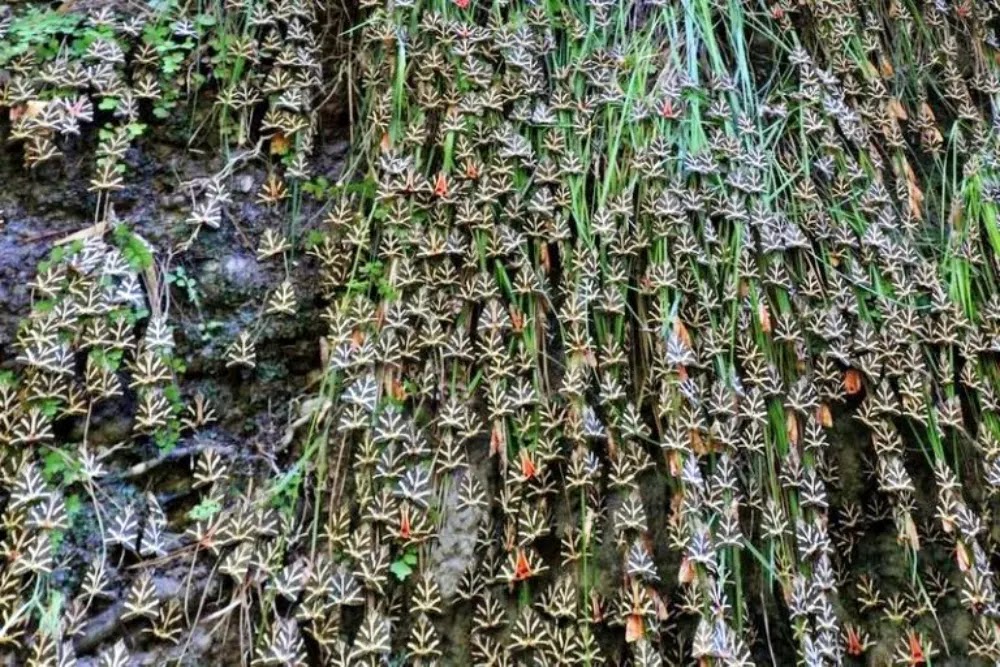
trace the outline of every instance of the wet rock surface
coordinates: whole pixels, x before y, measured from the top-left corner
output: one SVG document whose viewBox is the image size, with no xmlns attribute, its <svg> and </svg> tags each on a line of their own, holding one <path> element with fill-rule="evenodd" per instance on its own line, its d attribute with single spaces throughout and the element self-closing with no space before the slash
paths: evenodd
<svg viewBox="0 0 1000 667">
<path fill-rule="evenodd" d="M 460 580 L 473 563 L 477 531 L 480 524 L 485 518 L 484 513 L 474 508 L 460 508 L 458 487 L 456 483 L 450 490 L 444 504 L 448 509 L 445 514 L 434 545 L 430 552 L 429 569 L 434 573 L 443 598 L 450 602 L 454 601 Z"/>
<path fill-rule="evenodd" d="M 235 201 L 220 229 L 202 229 L 194 243 L 183 247 L 192 229 L 185 222 L 192 203 L 185 184 L 210 176 L 224 166 L 218 159 L 171 144 L 143 141 L 128 152 L 129 180 L 112 204 L 115 218 L 151 245 L 161 275 L 184 275 L 191 283 L 173 282 L 163 300 L 184 369 L 178 376 L 180 390 L 187 398 L 201 393 L 218 415 L 215 424 L 182 438 L 167 456 L 151 445 L 116 450 L 107 460 L 108 474 L 100 489 L 108 501 L 142 504 L 141 494 L 153 493 L 171 521 L 186 526 L 185 514 L 199 501 L 191 486 L 192 465 L 198 453 L 215 448 L 240 473 L 272 467 L 292 398 L 302 394 L 318 362 L 318 342 L 324 331 L 317 310 L 320 306 L 311 277 L 314 267 L 298 246 L 290 262 L 260 262 L 255 253 L 262 231 L 287 224 L 286 217 L 255 202 L 255 196 L 267 173 L 251 163 L 227 180 Z M 78 157 L 28 173 L 13 159 L 0 157 L 0 297 L 0 370 L 15 368 L 17 326 L 32 304 L 32 283 L 38 265 L 63 238 L 92 226 L 95 200 L 87 190 L 87 163 Z M 221 631 L 209 620 L 196 624 L 180 645 L 149 641 L 145 623 L 123 621 L 127 585 L 138 575 L 127 557 L 113 578 L 121 584 L 110 599 L 97 602 L 75 643 L 81 666 L 101 664 L 97 655 L 121 639 L 128 644 L 132 665 L 162 665 L 182 655 L 179 665 L 237 665 L 241 654 L 239 632 Z M 225 351 L 238 332 L 259 320 L 269 293 L 285 278 L 297 289 L 297 311 L 262 328 L 257 345 L 257 369 L 226 368 Z M 149 565 L 159 600 L 182 599 L 194 612 L 221 583 L 220 575 L 177 566 L 168 559 Z M 87 431 L 87 442 L 104 452 L 127 440 L 134 429 L 134 407 L 127 396 L 104 403 L 92 416 Z M 317 150 L 317 171 L 332 181 L 342 172 L 347 143 L 332 135 Z M 302 236 L 322 225 L 321 203 L 305 198 L 296 231 Z M 82 529 L 69 537 L 82 561 L 99 546 Z M 82 421 L 70 421 L 62 427 L 67 442 L 83 438 Z"/>
</svg>

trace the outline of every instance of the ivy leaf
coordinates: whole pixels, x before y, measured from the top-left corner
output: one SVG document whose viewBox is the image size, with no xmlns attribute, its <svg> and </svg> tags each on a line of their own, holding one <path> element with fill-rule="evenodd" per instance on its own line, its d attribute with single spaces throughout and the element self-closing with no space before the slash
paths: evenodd
<svg viewBox="0 0 1000 667">
<path fill-rule="evenodd" d="M 406 563 L 402 558 L 393 562 L 390 567 L 391 572 L 396 576 L 399 581 L 404 581 L 413 571 L 410 565 Z"/>
</svg>

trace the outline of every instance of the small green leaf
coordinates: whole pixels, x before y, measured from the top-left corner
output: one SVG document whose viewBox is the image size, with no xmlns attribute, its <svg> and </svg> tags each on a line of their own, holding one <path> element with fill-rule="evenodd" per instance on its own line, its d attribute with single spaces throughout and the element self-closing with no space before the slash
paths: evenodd
<svg viewBox="0 0 1000 667">
<path fill-rule="evenodd" d="M 221 510 L 221 505 L 210 498 L 206 498 L 197 505 L 187 512 L 187 517 L 196 521 L 202 521 L 209 520 Z"/>
<path fill-rule="evenodd" d="M 49 531 L 49 535 L 51 547 L 56 552 L 64 541 L 66 536 L 65 531 L 61 530 L 54 530 Z"/>
<path fill-rule="evenodd" d="M 82 510 L 83 506 L 82 501 L 79 494 L 73 493 L 65 497 L 65 509 L 67 515 L 71 522 Z"/>
<path fill-rule="evenodd" d="M 34 303 L 34 309 L 37 313 L 42 314 L 50 312 L 54 309 L 55 305 L 55 301 L 46 299 L 42 299 L 44 300 L 39 300 Z"/>
<path fill-rule="evenodd" d="M 39 622 L 39 629 L 45 634 L 51 637 L 55 637 L 59 636 L 63 621 L 62 617 L 65 597 L 64 594 L 58 591 L 50 591 L 48 603 L 42 607 L 42 613 Z"/>
<path fill-rule="evenodd" d="M 403 560 L 396 560 L 391 564 L 390 569 L 392 573 L 396 576 L 399 581 L 404 581 L 414 570 Z"/>
<path fill-rule="evenodd" d="M 152 439 L 162 454 L 168 454 L 175 448 L 180 438 L 179 428 L 171 420 L 166 428 L 161 428 L 155 431 L 152 435 Z"/>
<path fill-rule="evenodd" d="M 43 456 L 43 465 L 42 474 L 47 482 L 52 483 L 57 477 L 67 470 L 67 463 L 64 454 L 56 450 L 50 450 Z"/>
<path fill-rule="evenodd" d="M 323 232 L 315 229 L 312 229 L 307 235 L 304 242 L 305 247 L 309 249 L 319 246 L 325 240 L 326 236 Z"/>
<path fill-rule="evenodd" d="M 39 405 L 42 414 L 50 419 L 54 419 L 58 413 L 62 402 L 57 398 L 49 398 L 40 402 Z"/>
</svg>

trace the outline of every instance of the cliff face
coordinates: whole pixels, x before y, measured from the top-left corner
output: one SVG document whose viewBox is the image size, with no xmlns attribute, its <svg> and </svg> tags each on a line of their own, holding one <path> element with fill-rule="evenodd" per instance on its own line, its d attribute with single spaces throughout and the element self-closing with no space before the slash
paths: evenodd
<svg viewBox="0 0 1000 667">
<path fill-rule="evenodd" d="M 479 2 L 474 0 L 364 1 L 359 8 L 294 0 L 127 4 L 78 1 L 55 9 L 28 2 L 0 10 L 0 665 L 523 665 L 986 664 L 1000 660 L 1000 608 L 995 593 L 1000 482 L 1000 150 L 995 9 L 987 3 L 755 3 L 726 0 Z"/>
<path fill-rule="evenodd" d="M 104 475 L 100 484 L 101 507 L 124 506 L 152 493 L 168 516 L 165 543 L 179 549 L 188 512 L 201 501 L 192 479 L 195 457 L 209 449 L 218 450 L 242 477 L 273 474 L 274 467 L 288 461 L 295 407 L 316 381 L 322 327 L 312 261 L 300 256 L 289 269 L 302 305 L 296 314 L 260 332 L 257 368 L 250 370 L 227 368 L 226 349 L 238 332 L 260 317 L 260 305 L 285 275 L 284 269 L 258 260 L 257 251 L 262 233 L 280 225 L 274 211 L 254 201 L 267 172 L 253 165 L 232 176 L 233 202 L 226 225 L 178 251 L 191 229 L 185 223 L 193 204 L 187 184 L 215 175 L 223 162 L 179 144 L 151 139 L 130 150 L 127 159 L 132 176 L 113 204 L 113 218 L 150 244 L 158 281 L 170 285 L 162 294 L 176 345 L 176 358 L 183 362 L 176 375 L 181 396 L 193 406 L 201 395 L 216 417 L 197 431 L 186 431 L 165 450 L 147 439 L 135 439 L 136 398 L 128 394 L 98 405 L 87 421 L 71 417 L 57 423 L 58 450 L 70 452 L 85 439 L 89 449 L 103 456 Z M 94 146 L 86 141 L 60 165 L 25 172 L 16 151 L 5 151 L 0 159 L 0 300 L 0 369 L 19 370 L 17 333 L 31 313 L 32 289 L 41 262 L 67 239 L 94 230 L 94 195 L 87 190 L 90 173 L 72 166 L 86 161 Z M 164 664 L 172 655 L 184 655 L 180 664 L 239 664 L 238 637 L 216 633 L 208 621 L 195 628 L 188 645 L 177 646 L 148 641 L 146 625 L 122 622 L 134 560 L 108 564 L 109 591 L 90 607 L 80 633 L 73 641 L 81 656 L 80 664 L 99 664 L 95 655 L 123 637 L 132 650 L 129 665 Z M 208 563 L 194 565 L 170 559 L 150 567 L 158 601 L 183 600 L 190 604 L 222 594 Z M 60 574 L 68 592 L 78 587 L 82 569 L 101 546 L 96 514 L 85 509 L 75 516 L 58 549 L 68 569 Z M 317 152 L 318 166 L 333 180 L 340 174 L 347 149 L 339 128 L 331 128 Z M 318 203 L 311 202 L 303 209 L 303 233 L 321 226 Z M 75 504 L 85 492 L 79 485 L 68 485 L 67 496 Z"/>
</svg>

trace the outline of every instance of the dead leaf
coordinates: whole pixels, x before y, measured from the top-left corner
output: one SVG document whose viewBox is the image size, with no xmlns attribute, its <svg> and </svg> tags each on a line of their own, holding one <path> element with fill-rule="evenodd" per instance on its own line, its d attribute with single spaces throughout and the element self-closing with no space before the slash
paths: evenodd
<svg viewBox="0 0 1000 667">
<path fill-rule="evenodd" d="M 102 237 L 107 230 L 108 225 L 105 220 L 73 233 L 66 236 L 54 242 L 54 245 L 59 246 L 69 244 L 79 240 L 84 240 L 95 237 Z"/>
<path fill-rule="evenodd" d="M 853 368 L 849 368 L 845 371 L 844 380 L 844 386 L 845 390 L 848 395 L 856 395 L 861 391 L 863 386 L 861 372 Z"/>
<path fill-rule="evenodd" d="M 287 154 L 290 149 L 290 141 L 283 133 L 279 131 L 271 138 L 270 147 L 270 154 L 273 155 L 283 156 Z"/>
<path fill-rule="evenodd" d="M 544 272 L 547 274 L 551 273 L 551 259 L 549 253 L 548 246 L 546 243 L 542 243 L 540 249 L 540 263 L 543 268 Z"/>
<path fill-rule="evenodd" d="M 890 60 L 885 57 L 881 57 L 879 70 L 881 75 L 884 79 L 888 79 L 893 77 L 894 73 L 894 68 Z"/>
<path fill-rule="evenodd" d="M 449 188 L 446 174 L 442 171 L 438 173 L 435 181 L 434 192 L 437 196 L 442 197 L 447 195 L 449 191 Z"/>
<path fill-rule="evenodd" d="M 763 333 L 770 334 L 772 330 L 772 325 L 768 307 L 765 303 L 762 302 L 758 304 L 758 319 Z"/>
<path fill-rule="evenodd" d="M 404 385 L 398 378 L 394 378 L 392 386 L 392 394 L 394 398 L 398 401 L 403 401 L 407 398 L 407 393 Z"/>
<path fill-rule="evenodd" d="M 649 585 L 646 589 L 648 594 L 652 600 L 658 621 L 665 622 L 669 619 L 670 615 L 668 607 L 662 596 L 660 594 L 656 589 Z"/>
<path fill-rule="evenodd" d="M 678 572 L 678 583 L 682 585 L 690 583 L 696 578 L 697 574 L 695 567 L 686 556 L 682 560 Z"/>
<path fill-rule="evenodd" d="M 971 566 L 971 560 L 967 548 L 960 541 L 956 543 L 955 554 L 956 562 L 961 572 L 968 572 Z"/>
<path fill-rule="evenodd" d="M 626 626 L 626 643 L 633 643 L 643 638 L 645 634 L 645 630 L 643 620 L 641 616 L 636 614 L 629 614 Z"/>
<path fill-rule="evenodd" d="M 591 589 L 590 596 L 591 616 L 592 620 L 595 624 L 599 624 L 603 622 L 604 618 L 600 595 L 596 589 Z"/>
<path fill-rule="evenodd" d="M 898 99 L 893 97 L 887 102 L 889 113 L 898 120 L 903 121 L 908 120 L 908 115 L 906 109 Z"/>
<path fill-rule="evenodd" d="M 45 100 L 29 100 L 25 105 L 24 111 L 23 115 L 28 118 L 34 118 L 40 115 L 45 109 L 48 106 L 49 102 Z"/>
<path fill-rule="evenodd" d="M 786 432 L 790 443 L 797 446 L 799 442 L 799 428 L 797 415 L 794 410 L 786 410 Z"/>
<path fill-rule="evenodd" d="M 145 268 L 143 275 L 147 293 L 147 301 L 149 304 L 151 314 L 155 317 L 161 316 L 161 309 L 160 288 L 159 275 L 155 264 L 151 264 Z"/>
<path fill-rule="evenodd" d="M 961 201 L 955 199 L 952 204 L 951 211 L 949 217 L 949 221 L 953 229 L 960 230 L 962 226 L 962 222 L 964 217 L 964 207 Z"/>
<path fill-rule="evenodd" d="M 817 409 L 817 419 L 822 426 L 826 428 L 832 427 L 833 423 L 832 415 L 830 407 L 825 403 L 821 403 Z"/>
<path fill-rule="evenodd" d="M 327 368 L 330 357 L 329 343 L 325 337 L 319 337 L 319 346 L 320 366 L 323 368 Z"/>
<path fill-rule="evenodd" d="M 930 105 L 926 101 L 921 103 L 919 111 L 921 120 L 929 125 L 936 124 L 936 118 Z"/>
<path fill-rule="evenodd" d="M 523 331 L 525 316 L 517 307 L 512 304 L 509 308 L 513 332 L 520 333 Z"/>
<path fill-rule="evenodd" d="M 674 323 L 674 333 L 688 348 L 692 348 L 692 340 L 687 328 L 680 319 L 676 319 Z"/>
<path fill-rule="evenodd" d="M 492 456 L 506 449 L 503 426 L 502 422 L 495 420 L 491 431 L 490 446 L 490 455 Z"/>
<path fill-rule="evenodd" d="M 708 448 L 705 443 L 698 429 L 690 429 L 689 433 L 690 435 L 690 441 L 693 451 L 700 456 L 704 455 L 708 452 Z"/>
<path fill-rule="evenodd" d="M 922 205 L 925 197 L 922 191 L 917 184 L 917 179 L 908 161 L 904 161 L 904 174 L 907 181 L 908 200 L 909 208 L 915 217 L 922 219 Z"/>
<path fill-rule="evenodd" d="M 914 551 L 919 551 L 920 547 L 920 541 L 918 531 L 915 522 L 910 513 L 907 513 L 903 520 L 903 532 L 901 536 L 907 542 Z"/>
<path fill-rule="evenodd" d="M 672 450 L 667 453 L 669 471 L 672 477 L 676 478 L 680 475 L 683 465 L 678 451 Z"/>
</svg>

